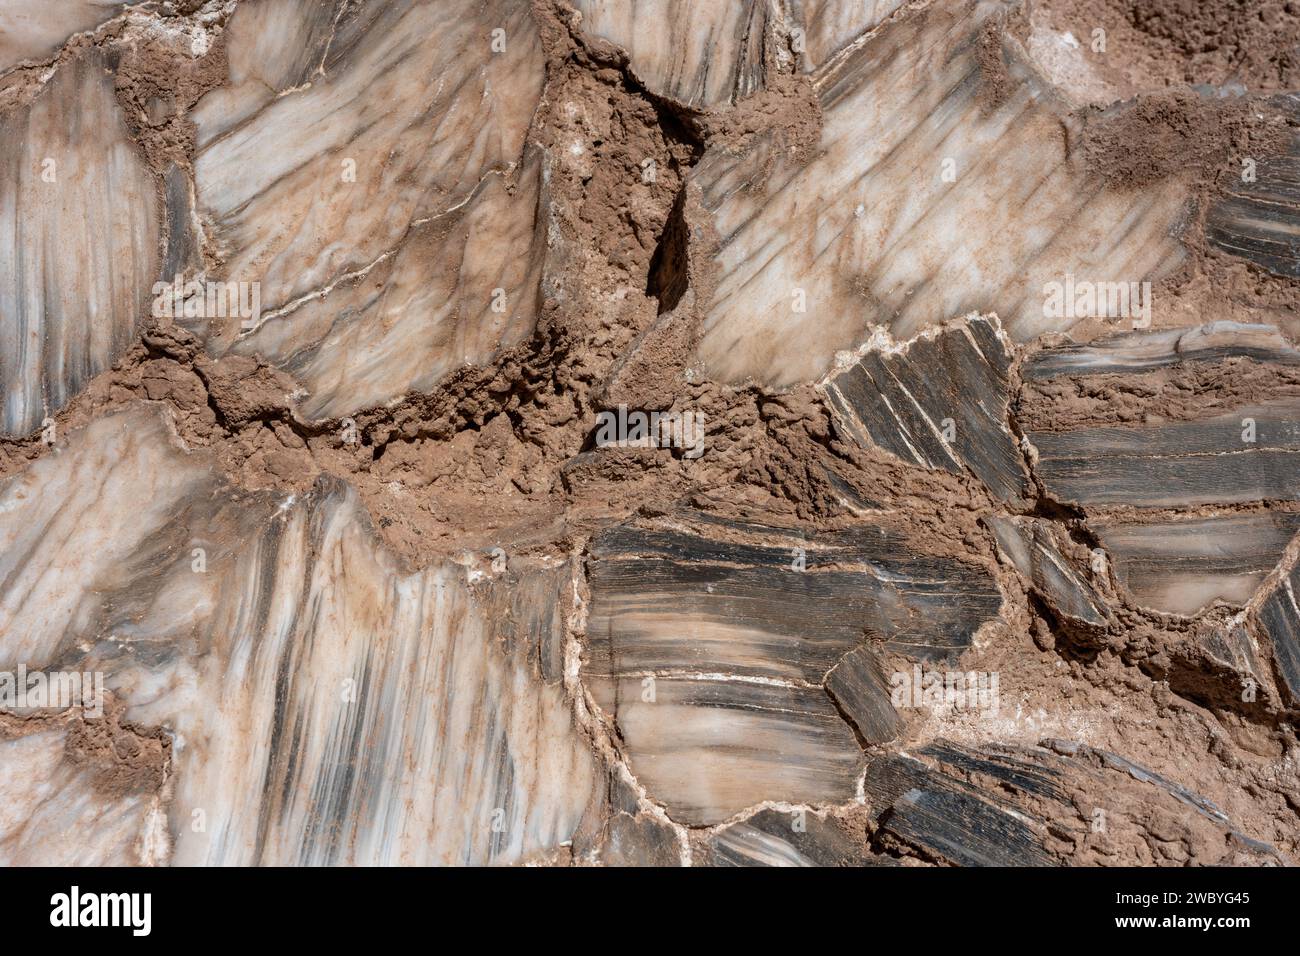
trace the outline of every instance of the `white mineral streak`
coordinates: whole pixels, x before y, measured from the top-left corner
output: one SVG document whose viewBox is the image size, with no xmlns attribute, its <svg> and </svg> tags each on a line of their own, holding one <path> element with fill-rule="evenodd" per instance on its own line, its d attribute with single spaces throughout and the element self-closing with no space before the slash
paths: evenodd
<svg viewBox="0 0 1300 956">
<path fill-rule="evenodd" d="M 834 54 L 865 32 L 875 27 L 904 5 L 907 0 L 857 0 L 853 3 L 842 0 L 789 0 L 795 29 L 801 30 L 803 60 L 806 67 L 813 69 L 823 64 Z"/>
</svg>

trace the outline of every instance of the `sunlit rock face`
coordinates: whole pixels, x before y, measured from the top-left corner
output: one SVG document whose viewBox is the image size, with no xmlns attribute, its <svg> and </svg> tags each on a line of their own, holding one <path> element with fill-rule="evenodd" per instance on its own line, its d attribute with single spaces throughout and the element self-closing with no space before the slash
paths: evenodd
<svg viewBox="0 0 1300 956">
<path fill-rule="evenodd" d="M 1300 586 L 1300 576 L 1294 566 L 1268 585 L 1253 609 L 1251 617 L 1251 625 L 1257 641 L 1261 639 L 1275 664 L 1286 699 L 1293 703 L 1300 701 L 1300 601 L 1297 597 L 1297 590 Z"/>
<path fill-rule="evenodd" d="M 1008 425 L 1010 346 L 995 320 L 971 316 L 929 336 L 921 336 L 887 350 L 871 348 L 850 366 L 829 378 L 825 391 L 840 427 L 861 445 L 880 447 L 908 462 L 958 473 L 969 472 L 983 482 L 996 497 L 1016 505 L 1027 503 L 1022 455 Z"/>
<path fill-rule="evenodd" d="M 1234 182 L 1232 190 L 1210 208 L 1206 226 L 1207 239 L 1225 253 L 1245 259 L 1277 275 L 1300 279 L 1300 252 L 1297 248 L 1295 223 L 1300 216 L 1300 187 L 1295 172 L 1300 160 L 1300 138 L 1293 137 L 1284 152 L 1262 158 L 1247 182 Z M 1300 117 L 1300 95 L 1292 93 L 1278 98 L 1279 105 L 1294 118 Z"/>
<path fill-rule="evenodd" d="M 1159 431 L 1103 427 L 1076 430 L 1067 436 L 1037 432 L 1031 438 L 1039 452 L 1044 473 L 1053 488 L 1059 489 L 1063 499 L 1084 504 L 1109 505 L 1135 504 L 1150 507 L 1239 503 L 1272 499 L 1295 500 L 1300 494 L 1292 479 L 1300 450 L 1300 402 L 1292 399 L 1239 406 L 1219 415 L 1168 425 Z M 1252 420 L 1265 435 L 1257 452 L 1240 438 Z M 1201 468 L 1189 469 L 1188 457 L 1223 456 Z M 1102 461 L 1112 462 L 1115 467 L 1108 481 L 1093 469 Z"/>
<path fill-rule="evenodd" d="M 1176 827 L 1187 853 L 1228 865 L 1276 865 L 1281 859 L 1275 848 L 1241 834 L 1227 814 L 1211 800 L 1117 754 L 1071 742 L 1048 739 L 1029 747 L 988 746 L 973 750 L 941 740 L 906 755 L 890 755 L 871 762 L 863 781 L 867 802 L 882 829 L 878 842 L 885 847 L 921 846 L 934 858 L 958 866 L 1050 866 L 1059 863 L 1063 851 L 1105 861 L 1118 853 L 1105 837 L 1089 836 L 1088 822 L 1066 809 L 1072 804 L 1104 809 L 1127 818 L 1129 801 L 1136 799 L 1150 824 L 1169 832 Z M 1149 847 L 1140 845 L 1118 851 L 1132 864 L 1152 865 L 1157 861 Z"/>
<path fill-rule="evenodd" d="M 1141 605 L 1166 613 L 1192 615 L 1218 602 L 1243 607 L 1278 562 L 1300 526 L 1294 503 L 1300 495 L 1294 472 L 1300 445 L 1300 353 L 1271 326 L 1217 322 L 1206 326 L 1110 336 L 1086 345 L 1061 345 L 1036 351 L 1022 366 L 1023 387 L 1018 410 L 1044 486 L 1058 500 L 1085 508 L 1100 545 L 1114 566 L 1116 577 Z"/>
<path fill-rule="evenodd" d="M 607 532 L 594 544 L 589 574 L 592 592 L 583 675 L 596 701 L 615 724 L 628 750 L 631 769 L 675 818 L 698 826 L 718 823 L 749 806 L 768 800 L 817 803 L 850 800 L 861 770 L 862 750 L 851 727 L 873 743 L 892 738 L 896 729 L 890 698 L 874 659 L 880 647 L 921 660 L 955 658 L 1002 603 L 993 582 L 975 568 L 908 552 L 907 544 L 880 529 L 867 527 L 828 535 L 681 514 L 675 521 L 696 523 L 690 531 L 625 527 Z"/>
<path fill-rule="evenodd" d="M 166 836 L 170 861 L 181 864 L 495 863 L 521 860 L 569 841 L 585 814 L 598 806 L 595 761 L 576 729 L 559 676 L 545 677 L 536 648 L 553 642 L 553 613 L 518 618 L 510 586 L 472 587 L 466 568 L 451 563 L 406 573 L 377 543 L 353 492 L 338 481 L 324 481 L 306 498 L 239 494 L 214 477 L 203 457 L 182 450 L 162 414 L 147 405 L 98 422 L 2 489 L 0 628 L 6 636 L 1 665 L 100 671 L 137 725 L 164 728 L 174 740 Z M 44 819 L 96 831 L 101 852 L 124 856 L 123 841 L 138 838 L 140 803 L 133 795 L 87 817 L 85 787 L 69 772 L 52 778 Z M 35 736 L 7 744 L 15 760 L 58 741 Z M 544 573 L 552 607 L 567 575 Z M 19 842 L 11 853 L 29 861 L 42 847 Z"/>
<path fill-rule="evenodd" d="M 1081 570 L 1063 552 L 1062 544 L 1049 523 L 1042 520 L 996 516 L 985 519 L 1005 559 L 1020 571 L 1042 600 L 1048 601 L 1057 613 L 1084 626 L 1101 627 L 1107 623 L 1108 613 L 1105 600 Z"/>
<path fill-rule="evenodd" d="M 1300 529 L 1300 514 L 1266 511 L 1260 513 L 1178 520 L 1159 525 L 1138 522 L 1100 521 L 1094 523 L 1102 547 L 1114 558 L 1118 578 L 1142 605 L 1171 613 L 1191 615 L 1219 600 L 1234 606 L 1245 606 Z"/>
<path fill-rule="evenodd" d="M 697 107 L 718 106 L 761 86 L 765 36 L 768 29 L 769 5 L 763 0 L 629 0 L 576 0 L 574 7 L 582 14 L 581 30 L 590 37 L 610 42 L 628 52 L 633 71 L 651 91 Z"/>
<path fill-rule="evenodd" d="M 1300 352 L 1293 341 L 1296 282 L 1295 94 L 1245 95 L 1232 83 L 1123 100 L 1112 80 L 1133 46 L 1116 35 L 1105 63 L 1054 23 L 1071 0 L 181 0 L 0 3 L 0 865 L 566 865 L 587 866 L 1270 865 L 1295 859 L 1295 720 L 1300 692 Z M 1100 281 L 1139 295 L 1128 315 L 1064 289 Z M 82 700 L 12 694 L 19 674 L 47 689 L 81 678 Z M 1166 4 L 1170 28 L 1203 25 L 1205 13 Z M 1254 180 L 1237 175 L 1241 150 L 1258 153 Z"/>
<path fill-rule="evenodd" d="M 22 436 L 35 430 L 131 344 L 148 303 L 159 260 L 160 206 L 154 180 L 132 140 L 114 96 L 113 81 L 100 54 L 92 52 L 62 65 L 31 101 L 0 112 L 0 398 L 3 402 L 0 434 Z"/>
<path fill-rule="evenodd" d="M 512 192 L 506 175 L 489 172 L 468 204 L 438 220 L 415 223 L 397 251 L 361 275 L 347 278 L 322 297 L 310 298 L 286 313 L 269 319 L 256 333 L 234 345 L 234 351 L 272 360 L 290 372 L 309 392 L 298 406 L 305 418 L 336 418 L 361 408 L 381 405 L 408 390 L 429 391 L 456 367 L 485 362 L 499 345 L 516 342 L 530 332 L 538 308 L 537 289 L 545 243 L 538 230 L 542 221 L 538 190 L 539 157 L 532 153 L 522 178 Z M 517 257 L 502 254 L 517 249 Z"/>
<path fill-rule="evenodd" d="M 499 347 L 527 336 L 535 322 L 544 216 L 538 211 L 541 161 L 523 148 L 543 81 L 541 48 L 527 2 L 499 0 L 467 10 L 446 0 L 406 0 L 362 6 L 293 0 L 241 3 L 226 31 L 230 81 L 201 100 L 192 115 L 199 131 L 195 175 L 199 213 L 229 282 L 258 284 L 257 314 L 203 316 L 190 324 L 211 337 L 210 348 L 259 354 L 296 373 L 308 394 L 302 409 L 310 417 L 334 416 L 388 401 L 413 388 L 428 388 L 457 365 L 485 363 Z"/>
<path fill-rule="evenodd" d="M 720 107 L 762 89 L 771 63 L 785 59 L 810 72 L 903 5 L 902 0 L 793 0 L 778 7 L 762 0 L 575 0 L 574 7 L 581 14 L 580 29 L 592 41 L 606 41 L 626 52 L 634 75 L 653 93 L 701 109 Z"/>
<path fill-rule="evenodd" d="M 125 866 L 159 862 L 159 851 L 166 848 L 165 831 L 158 795 L 143 787 L 116 787 L 108 784 L 103 773 L 80 765 L 69 755 L 68 730 L 55 726 L 7 737 L 0 742 L 0 764 L 5 770 L 0 786 L 4 809 L 0 811 L 0 862 L 7 866 Z"/>
<path fill-rule="evenodd" d="M 536 680 L 521 654 L 501 653 L 489 639 L 493 620 L 504 609 L 476 604 L 461 568 L 448 566 L 404 576 L 380 553 L 354 499 L 344 488 L 326 486 L 271 527 L 256 546 L 269 565 L 240 576 L 251 592 L 243 603 L 225 602 L 209 633 L 227 664 L 211 675 L 220 691 L 215 713 L 190 705 L 177 717 L 177 732 L 196 747 L 190 774 L 182 751 L 174 808 L 179 819 L 203 809 L 210 820 L 206 833 L 181 830 L 176 849 L 177 863 L 352 864 L 480 864 L 517 861 L 571 839 L 594 792 L 593 760 L 574 728 L 561 688 Z M 266 622 L 246 638 L 222 641 L 244 618 Z M 250 728 L 254 735 L 239 741 L 230 728 Z M 254 688 L 247 697 L 229 698 L 231 688 Z"/>
<path fill-rule="evenodd" d="M 904 5 L 907 0 L 862 0 L 858 2 L 846 2 L 842 0 L 791 0 L 790 7 L 794 30 L 798 30 L 798 45 L 802 47 L 802 66 L 809 71 L 815 69 L 867 31 L 876 26 Z"/>
<path fill-rule="evenodd" d="M 1066 346 L 1043 349 L 1026 362 L 1023 371 L 1028 387 L 1023 404 L 1026 436 L 1036 450 L 1037 468 L 1048 490 L 1060 500 L 1097 509 L 1124 505 L 1153 508 L 1296 500 L 1300 490 L 1294 479 L 1294 463 L 1300 459 L 1300 370 L 1295 349 L 1275 344 L 1276 330 L 1217 322 L 1203 329 L 1123 334 L 1087 347 Z M 1201 393 L 1193 400 L 1187 391 L 1194 383 Z"/>
<path fill-rule="evenodd" d="M 0 17 L 0 73 L 22 63 L 41 62 L 54 55 L 66 40 L 74 34 L 92 29 L 118 13 L 126 4 L 120 0 L 65 0 L 59 3 L 50 3 L 45 0 L 8 0 Z"/>
<path fill-rule="evenodd" d="M 1145 190 L 1114 191 L 1091 178 L 1076 150 L 1072 154 L 1052 92 L 1007 41 L 980 39 L 992 6 L 953 3 L 897 19 L 811 76 L 824 114 L 824 129 L 809 157 L 789 154 L 774 137 L 760 138 L 745 152 L 710 151 L 692 172 L 718 240 L 716 293 L 706 308 L 699 357 L 711 376 L 781 386 L 822 377 L 838 351 L 859 347 L 874 324 L 888 327 L 898 339 L 971 311 L 996 313 L 1013 339 L 1023 341 L 1074 325 L 1074 320 L 1045 313 L 1044 286 L 1071 275 L 1141 282 L 1166 274 L 1184 258 L 1175 235 L 1185 208 L 1185 192 L 1173 181 Z"/>
<path fill-rule="evenodd" d="M 702 855 L 709 865 L 727 867 L 748 866 L 806 867 L 831 866 L 895 865 L 887 856 L 871 854 L 854 835 L 852 824 L 829 815 L 823 816 L 806 812 L 765 809 L 743 820 L 713 831 Z"/>
</svg>

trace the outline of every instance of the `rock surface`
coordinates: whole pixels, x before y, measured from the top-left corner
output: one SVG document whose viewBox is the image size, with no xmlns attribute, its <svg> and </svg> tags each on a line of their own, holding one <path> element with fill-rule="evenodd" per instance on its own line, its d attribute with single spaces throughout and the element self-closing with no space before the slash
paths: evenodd
<svg viewBox="0 0 1300 956">
<path fill-rule="evenodd" d="M 1119 0 L 772 0 L 482 0 L 197 0 L 132 4 L 11 0 L 0 7 L 0 854 L 5 865 L 1270 866 L 1296 862 L 1300 707 L 1300 290 L 1295 253 L 1295 15 L 1213 17 L 1193 3 L 1131 18 Z M 1087 42 L 1095 22 L 1114 39 L 1107 50 Z"/>
</svg>

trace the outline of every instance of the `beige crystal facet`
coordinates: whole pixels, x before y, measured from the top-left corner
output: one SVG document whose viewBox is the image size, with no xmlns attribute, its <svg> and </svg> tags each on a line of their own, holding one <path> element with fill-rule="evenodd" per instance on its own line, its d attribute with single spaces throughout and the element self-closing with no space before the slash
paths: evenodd
<svg viewBox="0 0 1300 956">
<path fill-rule="evenodd" d="M 139 154 L 114 97 L 113 80 L 101 55 L 92 52 L 61 66 L 29 102 L 0 112 L 0 397 L 3 401 L 0 433 L 22 437 L 37 429 L 131 345 L 148 306 L 159 262 L 160 206 L 155 180 Z"/>
<path fill-rule="evenodd" d="M 55 54 L 72 35 L 93 29 L 118 13 L 126 4 L 121 0 L 66 0 L 54 4 L 46 0 L 7 0 L 0 14 L 0 73 L 23 63 L 41 62 Z"/>
<path fill-rule="evenodd" d="M 542 51 L 528 5 L 520 0 L 496 0 L 466 17 L 457 5 L 433 0 L 390 3 L 358 11 L 304 1 L 241 4 L 225 36 L 230 59 L 229 83 L 209 94 L 193 111 L 199 140 L 194 172 L 199 210 L 227 281 L 259 283 L 261 315 L 211 318 L 197 326 L 213 349 L 261 354 L 298 373 L 310 396 L 303 407 L 311 417 L 340 415 L 397 398 L 411 388 L 430 388 L 452 367 L 486 363 L 502 345 L 514 344 L 530 332 L 537 315 L 537 262 L 546 213 L 538 204 L 542 164 L 523 147 L 542 87 Z M 413 289 L 414 282 L 432 277 L 429 286 Z"/>
<path fill-rule="evenodd" d="M 377 542 L 352 492 L 339 482 L 325 482 L 305 498 L 240 494 L 219 482 L 202 455 L 184 452 L 159 409 L 141 404 L 71 437 L 66 454 L 40 463 L 1 489 L 0 632 L 7 636 L 0 666 L 98 671 L 135 724 L 167 727 L 173 741 L 166 860 L 179 864 L 430 864 L 515 862 L 570 840 L 588 808 L 598 805 L 594 760 L 576 728 L 561 685 L 541 679 L 528 664 L 523 632 L 511 648 L 493 638 L 506 605 L 471 586 L 466 568 L 451 563 L 405 573 Z M 145 862 L 135 840 L 152 793 L 141 783 L 92 815 L 79 765 L 55 761 L 39 824 L 84 829 L 105 862 Z M 9 762 L 59 752 L 56 720 L 48 732 L 6 744 Z M 40 845 L 24 850 L 20 814 L 0 831 L 9 864 L 38 862 Z"/>
<path fill-rule="evenodd" d="M 1185 255 L 1176 236 L 1188 197 L 1175 181 L 1135 193 L 1112 190 L 1090 178 L 1072 149 L 1070 122 L 1054 104 L 1052 89 L 1007 47 L 1008 88 L 1001 103 L 990 103 L 988 66 L 977 55 L 985 8 L 954 2 L 893 23 L 812 76 L 825 117 L 822 133 L 807 159 L 784 152 L 776 140 L 761 140 L 740 156 L 725 150 L 708 153 L 692 173 L 718 236 L 716 292 L 705 310 L 699 358 L 712 376 L 784 387 L 822 377 L 839 351 L 856 349 L 878 325 L 903 338 L 971 311 L 994 312 L 1018 342 L 1071 327 L 1072 321 L 1044 316 L 1044 285 L 1070 274 L 1143 281 L 1166 275 Z"/>
<path fill-rule="evenodd" d="M 763 48 L 769 13 L 764 0 L 576 0 L 574 7 L 581 15 L 581 30 L 590 37 L 607 41 L 627 51 L 633 71 L 651 91 L 695 106 L 708 107 L 724 104 L 739 94 L 752 91 L 761 80 Z"/>
</svg>

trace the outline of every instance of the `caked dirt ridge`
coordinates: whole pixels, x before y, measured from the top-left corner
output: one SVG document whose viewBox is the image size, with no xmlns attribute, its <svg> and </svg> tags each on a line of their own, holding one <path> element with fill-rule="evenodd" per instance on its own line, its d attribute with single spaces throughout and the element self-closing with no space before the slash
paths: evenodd
<svg viewBox="0 0 1300 956">
<path fill-rule="evenodd" d="M 1189 619 L 1137 607 L 1109 570 L 1091 579 L 1116 615 L 1105 632 L 1081 634 L 999 557 L 982 517 L 1010 511 L 973 477 L 920 468 L 839 435 L 823 394 L 812 384 L 781 391 L 711 382 L 691 365 L 703 306 L 710 296 L 710 228 L 686 175 L 706 148 L 737 148 L 772 129 L 793 154 L 815 150 L 821 121 L 808 81 L 789 67 L 788 38 L 775 30 L 765 38 L 765 91 L 730 108 L 697 111 L 646 91 L 621 50 L 585 39 L 562 0 L 533 0 L 546 54 L 546 85 L 528 139 L 548 155 L 576 139 L 593 159 L 587 170 L 553 163 L 547 188 L 554 231 L 533 336 L 486 366 L 461 368 L 435 390 L 322 423 L 300 420 L 287 397 L 298 387 L 292 377 L 252 357 L 210 357 L 192 334 L 166 320 L 149 319 L 132 349 L 55 416 L 58 437 L 139 400 L 165 404 L 185 446 L 206 450 L 238 488 L 306 492 L 324 474 L 340 477 L 357 489 L 383 542 L 411 568 L 498 546 L 510 555 L 581 554 L 598 530 L 632 519 L 662 517 L 682 508 L 769 524 L 833 531 L 862 524 L 826 476 L 835 473 L 881 509 L 868 520 L 900 532 L 917 552 L 952 557 L 988 570 L 1004 595 L 1003 611 L 960 660 L 962 669 L 1000 673 L 1006 718 L 989 727 L 972 716 L 917 716 L 891 750 L 909 750 L 940 738 L 968 744 L 1066 739 L 1121 754 L 1214 800 L 1243 832 L 1294 857 L 1300 850 L 1300 746 L 1293 727 L 1300 715 L 1273 699 L 1242 703 L 1234 677 L 1198 656 L 1198 635 L 1231 626 L 1234 613 L 1217 607 Z M 236 2 L 141 5 L 67 44 L 51 63 L 0 76 L 0 108 L 30 94 L 48 73 L 89 45 L 132 50 L 118 62 L 117 94 L 142 154 L 159 176 L 173 162 L 192 174 L 195 135 L 185 112 L 226 74 L 222 29 Z M 1141 181 L 1175 173 L 1175 157 L 1208 157 L 1225 142 L 1275 149 L 1283 141 L 1275 112 L 1262 125 L 1246 116 L 1267 107 L 1267 94 L 1216 107 L 1214 123 L 1201 123 L 1205 104 L 1179 87 L 1192 82 L 1226 82 L 1238 74 L 1198 52 L 1180 77 L 1176 68 L 1189 46 L 1176 30 L 1185 5 L 1170 3 L 1167 18 L 1132 24 L 1161 36 L 1160 84 L 1139 88 L 1140 65 L 1125 78 L 1132 104 L 1091 118 L 1089 149 L 1102 178 Z M 1205 248 L 1199 218 L 1187 225 L 1188 264 L 1161 292 L 1233 316 L 1281 314 L 1300 306 L 1300 285 Z M 594 448 L 596 414 L 619 405 L 658 410 L 694 410 L 705 415 L 708 447 L 697 461 L 676 449 Z M 157 729 L 133 727 L 115 718 L 109 741 L 78 733 L 79 759 L 113 767 L 110 777 L 166 776 L 170 750 Z M 1008 427 L 1017 439 L 1029 428 L 1058 430 L 1102 413 L 1122 422 L 1127 409 L 1095 396 L 1057 394 L 1029 405 L 1018 368 L 1035 344 L 1016 349 Z M 143 41 L 136 13 L 203 23 L 212 47 L 180 76 L 166 49 Z M 1025 455 L 1034 501 L 1020 513 L 1055 523 L 1083 568 L 1098 541 L 1085 510 L 1053 501 Z M 1251 366 L 1233 370 L 1233 395 L 1300 394 L 1298 373 Z M 1217 370 L 1174 370 L 1176 390 L 1159 413 L 1174 420 L 1203 399 Z M 1276 79 L 1275 90 L 1294 84 L 1297 67 L 1243 37 L 1241 70 Z M 7 478 L 57 449 L 36 436 L 0 440 L 0 477 Z M 622 765 L 617 729 L 585 716 L 580 722 L 597 752 Z M 1118 147 L 1155 129 L 1161 145 L 1157 160 L 1134 167 Z M 1200 213 L 1223 184 L 1209 171 L 1200 179 Z M 161 90 L 176 110 L 161 122 L 146 111 Z M 1089 3 L 1054 8 L 1066 20 L 1087 19 Z M 219 276 L 222 264 L 207 244 L 204 263 Z M 659 174 L 647 183 L 638 171 L 652 158 Z M 1300 506 L 1259 501 L 1238 511 Z M 1298 548 L 1293 541 L 1282 563 L 1293 566 Z M 893 16 L 907 16 L 926 3 L 910 3 Z M 30 733 L 8 720 L 4 734 Z M 875 840 L 880 852 L 906 853 Z"/>
</svg>

